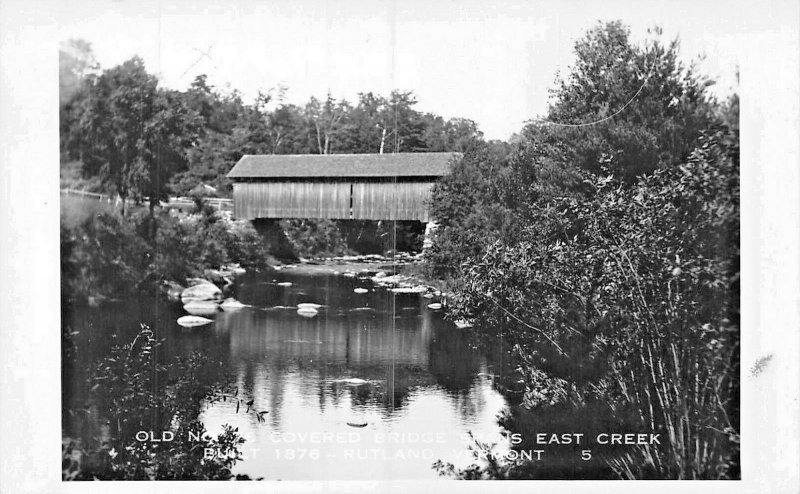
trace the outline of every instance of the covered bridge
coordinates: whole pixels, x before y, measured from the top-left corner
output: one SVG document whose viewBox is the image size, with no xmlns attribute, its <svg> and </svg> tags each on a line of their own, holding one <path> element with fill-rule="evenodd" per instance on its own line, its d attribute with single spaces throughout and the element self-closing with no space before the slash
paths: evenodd
<svg viewBox="0 0 800 494">
<path fill-rule="evenodd" d="M 449 172 L 450 162 L 459 153 L 397 153 L 391 154 L 277 155 L 244 155 L 227 175 L 233 183 L 234 214 L 236 218 L 253 220 L 260 218 L 315 218 L 371 220 L 406 220 L 429 221 L 428 205 L 431 188 L 438 179 Z"/>
</svg>

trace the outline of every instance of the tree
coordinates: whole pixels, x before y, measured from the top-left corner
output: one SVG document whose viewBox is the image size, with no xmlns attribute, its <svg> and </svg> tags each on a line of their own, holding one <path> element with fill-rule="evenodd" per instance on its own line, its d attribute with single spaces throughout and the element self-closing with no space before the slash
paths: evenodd
<svg viewBox="0 0 800 494">
<path fill-rule="evenodd" d="M 705 89 L 713 82 L 696 74 L 693 67 L 686 67 L 679 60 L 679 43 L 677 39 L 665 45 L 658 40 L 660 29 L 653 30 L 654 37 L 645 47 L 631 43 L 629 29 L 620 22 L 600 23 L 575 44 L 575 62 L 566 78 L 559 78 L 551 93 L 552 101 L 545 122 L 535 120 L 522 131 L 529 140 L 543 140 L 542 127 L 548 127 L 547 133 L 566 143 L 571 143 L 565 150 L 566 163 L 597 173 L 610 172 L 629 182 L 636 176 L 652 171 L 661 166 L 675 165 L 685 159 L 694 147 L 700 134 L 718 120 L 715 116 L 715 102 Z"/>
<path fill-rule="evenodd" d="M 427 150 L 433 152 L 444 152 L 453 151 L 463 153 L 475 142 L 483 140 L 483 134 L 479 129 L 477 123 L 469 119 L 461 118 L 452 118 L 446 121 L 440 116 L 426 112 L 422 117 L 424 124 L 423 139 Z"/>
<path fill-rule="evenodd" d="M 627 188 L 606 178 L 594 178 L 595 190 L 580 202 L 572 198 L 556 199 L 539 209 L 537 220 L 525 230 L 522 241 L 512 245 L 500 240 L 464 264 L 464 275 L 451 317 L 473 319 L 487 340 L 502 336 L 526 381 L 525 405 L 514 413 L 568 401 L 582 405 L 600 399 L 609 416 L 626 419 L 628 428 L 645 428 L 670 439 L 659 445 L 643 445 L 608 457 L 606 461 L 623 478 L 737 478 L 739 433 L 738 385 L 739 363 L 739 157 L 738 136 L 726 129 L 702 135 L 698 146 L 681 166 L 660 169 Z M 549 389 L 541 392 L 542 371 L 551 378 Z"/>
<path fill-rule="evenodd" d="M 710 82 L 678 63 L 677 40 L 663 47 L 657 40 L 642 48 L 630 43 L 628 29 L 614 22 L 597 26 L 576 44 L 576 63 L 566 78 L 559 81 L 546 120 L 528 124 L 510 156 L 505 161 L 479 147 L 471 148 L 434 190 L 431 211 L 440 224 L 428 257 L 438 262 L 458 261 L 444 273 L 457 276 L 449 317 L 474 321 L 476 339 L 489 346 L 501 339 L 519 381 L 523 405 L 511 409 L 511 430 L 529 437 L 534 430 L 555 430 L 545 422 L 548 413 L 580 413 L 621 429 L 646 429 L 670 438 L 664 443 L 608 453 L 605 462 L 620 477 L 653 478 L 738 478 L 739 198 L 738 97 L 721 106 L 705 91 Z M 489 474 L 513 478 L 521 473 L 518 467 L 543 469 L 522 463 L 506 465 Z"/>
<path fill-rule="evenodd" d="M 390 153 L 427 151 L 427 147 L 423 139 L 425 124 L 421 113 L 413 108 L 418 102 L 412 91 L 405 91 L 393 90 L 380 113 L 380 129 L 386 131 L 386 146 Z"/>
<path fill-rule="evenodd" d="M 200 118 L 187 108 L 177 93 L 159 89 L 156 77 L 148 74 L 141 58 L 135 57 L 91 80 L 86 97 L 79 103 L 77 120 L 70 133 L 73 148 L 90 174 L 99 175 L 109 190 L 117 193 L 123 201 L 123 217 L 125 212 L 124 201 L 130 197 L 139 202 L 148 196 L 152 218 L 155 202 L 166 197 L 169 178 L 185 163 L 185 150 L 195 139 Z"/>
<path fill-rule="evenodd" d="M 203 132 L 213 132 L 230 133 L 237 124 L 244 110 L 244 105 L 240 95 L 236 90 L 229 93 L 219 93 L 214 86 L 209 85 L 206 75 L 202 74 L 197 76 L 188 89 L 182 95 L 186 106 L 196 112 L 203 120 Z"/>
<path fill-rule="evenodd" d="M 334 146 L 334 141 L 338 136 L 342 127 L 341 122 L 350 109 L 350 105 L 344 100 L 337 103 L 333 98 L 329 92 L 324 102 L 321 102 L 313 96 L 305 108 L 305 114 L 311 129 L 312 140 L 316 143 L 316 151 L 320 154 L 331 154 Z"/>
</svg>

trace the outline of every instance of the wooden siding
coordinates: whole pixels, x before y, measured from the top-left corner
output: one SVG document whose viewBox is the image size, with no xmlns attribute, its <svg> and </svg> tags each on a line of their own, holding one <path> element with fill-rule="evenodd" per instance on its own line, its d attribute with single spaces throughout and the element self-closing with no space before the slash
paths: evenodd
<svg viewBox="0 0 800 494">
<path fill-rule="evenodd" d="M 429 201 L 432 182 L 381 182 L 365 183 L 353 183 L 353 219 L 386 220 L 414 220 L 428 222 L 427 200 Z"/>
<path fill-rule="evenodd" d="M 270 218 L 312 218 L 345 219 L 350 218 L 350 182 L 250 182 L 248 183 L 233 183 L 234 210 L 236 217 L 241 219 Z"/>
<path fill-rule="evenodd" d="M 296 181 L 234 182 L 233 190 L 235 216 L 240 219 L 271 218 L 313 218 L 379 220 L 415 220 L 425 222 L 429 221 L 427 205 L 433 181 L 334 181 Z"/>
</svg>

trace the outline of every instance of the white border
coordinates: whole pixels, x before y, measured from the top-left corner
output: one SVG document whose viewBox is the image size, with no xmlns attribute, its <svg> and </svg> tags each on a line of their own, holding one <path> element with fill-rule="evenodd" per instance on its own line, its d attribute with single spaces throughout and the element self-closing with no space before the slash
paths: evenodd
<svg viewBox="0 0 800 494">
<path fill-rule="evenodd" d="M 651 489 L 688 492 L 798 492 L 800 488 L 800 438 L 798 434 L 800 371 L 798 364 L 800 269 L 800 150 L 799 13 L 797 2 L 754 3 L 741 16 L 761 17 L 770 28 L 740 33 L 737 38 L 741 55 L 742 149 L 742 401 L 743 481 L 726 482 L 659 481 L 655 482 L 571 481 L 459 482 L 288 482 L 230 483 L 208 482 L 147 483 L 146 492 L 190 491 L 197 493 L 227 491 L 252 492 L 407 492 L 457 490 L 462 493 L 495 491 L 518 492 L 540 489 L 546 492 L 639 492 Z M 39 2 L 0 0 L 0 288 L 0 355 L 5 366 L 0 373 L 0 491 L 12 493 L 142 491 L 142 483 L 62 483 L 60 479 L 60 385 L 58 197 L 57 46 L 56 29 Z M 758 358 L 772 354 L 770 362 L 758 376 L 751 375 L 751 367 Z"/>
</svg>

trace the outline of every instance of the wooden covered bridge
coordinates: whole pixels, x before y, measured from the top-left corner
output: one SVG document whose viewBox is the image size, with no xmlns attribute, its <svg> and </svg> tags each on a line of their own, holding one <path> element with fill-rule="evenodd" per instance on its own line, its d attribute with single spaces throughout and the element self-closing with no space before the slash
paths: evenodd
<svg viewBox="0 0 800 494">
<path fill-rule="evenodd" d="M 396 153 L 390 154 L 279 155 L 244 155 L 227 175 L 233 183 L 234 216 L 241 219 L 269 219 L 310 218 L 372 220 L 413 220 L 426 222 L 430 220 L 428 206 L 432 185 L 449 172 L 451 160 L 459 153 Z"/>
</svg>

